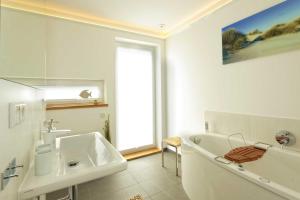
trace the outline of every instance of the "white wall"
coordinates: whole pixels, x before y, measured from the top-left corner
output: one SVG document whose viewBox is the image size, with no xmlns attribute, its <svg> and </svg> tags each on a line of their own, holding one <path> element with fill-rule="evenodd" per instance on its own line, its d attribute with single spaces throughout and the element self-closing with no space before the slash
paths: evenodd
<svg viewBox="0 0 300 200">
<path fill-rule="evenodd" d="M 115 63 L 116 37 L 124 38 L 142 41 L 154 44 L 159 48 L 158 56 L 162 59 L 157 68 L 157 78 L 158 82 L 157 86 L 158 96 L 158 119 L 162 119 L 162 99 L 160 94 L 163 94 L 161 83 L 164 58 L 164 41 L 162 40 L 105 28 L 49 17 L 47 21 L 47 66 L 46 74 L 47 78 L 61 78 L 84 79 L 105 80 L 106 90 L 106 96 L 109 107 L 105 109 L 84 109 L 56 111 L 47 112 L 47 117 L 59 120 L 58 128 L 71 128 L 74 132 L 94 131 L 103 129 L 98 125 L 101 123 L 100 113 L 110 113 L 111 117 L 111 128 L 113 144 L 115 140 Z M 164 127 L 159 123 L 158 134 L 161 135 Z"/>
<path fill-rule="evenodd" d="M 87 133 L 95 131 L 99 131 L 103 133 L 104 122 L 107 118 L 109 113 L 109 109 L 107 108 L 87 108 L 85 109 L 80 109 L 58 110 L 51 110 L 46 112 L 47 119 L 56 119 L 54 120 L 59 122 L 58 123 L 54 125 L 57 129 L 71 129 L 73 134 L 78 134 Z"/>
<path fill-rule="evenodd" d="M 0 191 L 0 200 L 17 200 L 17 192 L 19 185 L 27 171 L 34 142 L 39 137 L 40 123 L 43 119 L 42 101 L 37 90 L 21 85 L 0 79 L 0 152 L 0 172 L 4 171 L 7 167 L 9 163 L 13 158 L 17 158 L 17 164 L 21 164 L 25 165 L 24 169 L 18 169 L 17 172 L 21 177 L 11 179 L 10 183 L 7 186 L 4 191 Z M 21 124 L 13 128 L 8 128 L 9 120 L 9 103 L 23 103 L 27 104 L 26 115 L 26 120 Z"/>
<path fill-rule="evenodd" d="M 265 9 L 281 1 L 275 0 L 264 1 L 258 0 L 240 0 L 233 2 L 227 6 L 193 24 L 187 29 L 167 39 L 166 43 L 167 71 L 167 79 L 168 131 L 169 135 L 174 135 L 183 134 L 189 132 L 198 132 L 204 130 L 204 111 L 208 110 L 241 113 L 255 114 L 263 116 L 268 116 L 294 118 L 300 119 L 300 81 L 299 76 L 300 72 L 299 61 L 300 51 L 296 51 L 260 58 L 223 66 L 222 63 L 222 40 L 221 29 L 226 26 Z"/>
<path fill-rule="evenodd" d="M 26 77 L 43 78 L 45 71 L 45 61 L 46 39 L 46 17 L 41 15 L 20 11 L 2 7 L 0 7 L 1 11 L 1 28 L 0 41 L 1 39 L 0 48 L 0 77 Z"/>
<path fill-rule="evenodd" d="M 294 119 L 275 117 L 263 116 L 251 115 L 235 113 L 230 113 L 210 111 L 205 111 L 205 120 L 209 125 L 209 134 L 217 134 L 230 135 L 236 133 L 241 133 L 246 140 L 256 142 L 262 142 L 276 146 L 280 148 L 282 146 L 275 140 L 275 135 L 282 130 L 286 130 L 293 134 L 296 139 L 296 143 L 290 146 L 286 147 L 287 149 L 300 151 L 300 142 L 299 144 L 300 136 L 300 119 Z M 239 139 L 242 137 L 237 134 L 235 137 Z"/>
</svg>

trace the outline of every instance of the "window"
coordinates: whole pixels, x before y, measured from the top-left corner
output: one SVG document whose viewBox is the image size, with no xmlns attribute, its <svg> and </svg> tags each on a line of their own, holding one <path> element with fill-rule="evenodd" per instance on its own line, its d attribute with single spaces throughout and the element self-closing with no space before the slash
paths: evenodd
<svg viewBox="0 0 300 200">
<path fill-rule="evenodd" d="M 154 48 L 147 46 L 139 45 L 135 45 L 120 43 L 116 50 L 117 57 L 116 64 L 116 72 L 117 116 L 117 147 L 119 150 L 124 152 L 135 151 L 154 146 L 155 130 L 155 78 L 154 67 L 155 63 Z"/>
</svg>

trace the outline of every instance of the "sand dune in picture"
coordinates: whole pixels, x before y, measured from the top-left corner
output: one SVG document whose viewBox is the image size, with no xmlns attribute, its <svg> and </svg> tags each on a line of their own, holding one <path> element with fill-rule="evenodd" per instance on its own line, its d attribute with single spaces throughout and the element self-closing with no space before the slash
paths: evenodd
<svg viewBox="0 0 300 200">
<path fill-rule="evenodd" d="M 298 33 L 288 34 L 275 37 L 265 40 L 261 42 L 258 42 L 248 47 L 235 52 L 234 54 L 231 54 L 229 59 L 225 60 L 224 61 L 225 65 L 227 63 L 238 62 L 236 61 L 246 60 L 258 57 L 271 55 L 280 53 L 282 52 L 300 49 L 300 32 Z"/>
</svg>

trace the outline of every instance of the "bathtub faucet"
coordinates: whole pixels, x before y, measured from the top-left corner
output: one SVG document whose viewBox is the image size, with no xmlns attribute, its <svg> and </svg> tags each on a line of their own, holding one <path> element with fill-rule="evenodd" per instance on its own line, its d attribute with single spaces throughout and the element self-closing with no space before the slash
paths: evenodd
<svg viewBox="0 0 300 200">
<path fill-rule="evenodd" d="M 275 138 L 278 143 L 283 146 L 290 146 L 294 144 L 295 144 L 296 140 L 295 136 L 291 133 L 289 131 L 283 130 L 276 133 Z"/>
</svg>

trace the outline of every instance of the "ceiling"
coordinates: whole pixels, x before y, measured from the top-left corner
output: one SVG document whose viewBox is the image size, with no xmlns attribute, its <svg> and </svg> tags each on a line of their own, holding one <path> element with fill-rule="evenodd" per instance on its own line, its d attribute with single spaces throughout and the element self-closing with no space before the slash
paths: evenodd
<svg viewBox="0 0 300 200">
<path fill-rule="evenodd" d="M 41 14 L 41 5 L 48 9 L 46 14 L 67 19 L 72 19 L 83 22 L 106 26 L 113 28 L 149 35 L 160 37 L 164 37 L 172 31 L 180 26 L 185 25 L 193 19 L 203 17 L 203 14 L 208 14 L 208 11 L 215 10 L 223 6 L 232 1 L 233 0 L 4 0 L 4 3 L 11 7 L 24 9 L 25 8 L 31 11 L 39 10 Z M 165 25 L 163 29 L 161 28 L 161 24 Z"/>
<path fill-rule="evenodd" d="M 47 5 L 53 7 L 57 7 L 77 12 L 84 13 L 99 17 L 118 21 L 148 28 L 160 30 L 160 24 L 166 24 L 166 29 L 174 26 L 180 21 L 188 17 L 192 14 L 216 0 L 47 0 Z"/>
</svg>

